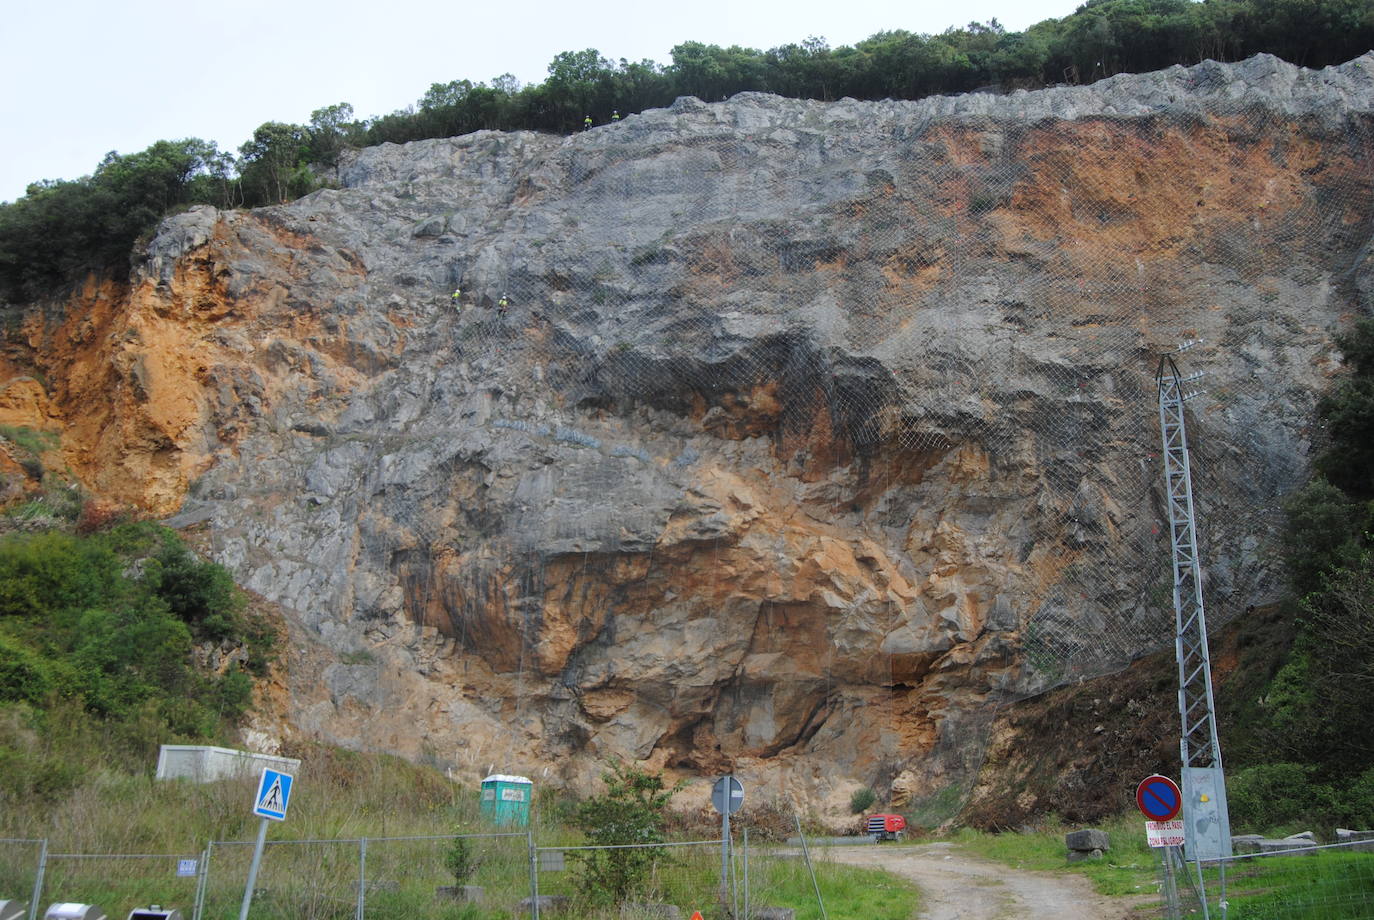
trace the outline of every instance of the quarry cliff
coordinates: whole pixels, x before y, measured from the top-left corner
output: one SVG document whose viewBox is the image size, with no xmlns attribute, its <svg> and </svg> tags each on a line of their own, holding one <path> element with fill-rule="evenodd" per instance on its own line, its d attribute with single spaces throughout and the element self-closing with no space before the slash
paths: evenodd
<svg viewBox="0 0 1374 920">
<path fill-rule="evenodd" d="M 166 220 L 136 259 L 128 284 L 93 278 L 64 302 L 36 306 L 6 335 L 0 421 L 60 433 L 62 460 L 90 492 L 201 531 L 215 559 L 286 613 L 291 631 L 279 722 L 258 729 L 436 760 L 472 775 L 494 769 L 582 787 L 614 756 L 697 775 L 733 771 L 758 787 L 841 811 L 856 787 L 872 786 L 895 805 L 929 797 L 978 767 L 990 711 L 1078 674 L 1104 672 L 1168 641 L 1168 538 L 1160 534 L 1154 371 L 1159 354 L 1196 339 L 1186 367 L 1207 374 L 1195 410 L 1197 480 L 1211 604 L 1221 620 L 1277 594 L 1276 509 L 1306 474 L 1316 397 L 1339 363 L 1331 335 L 1374 305 L 1374 54 L 1316 73 L 1265 56 L 1048 90 L 882 103 L 798 101 L 751 93 L 710 105 L 691 98 L 568 138 L 490 132 L 347 152 L 330 188 L 278 207 L 228 213 L 201 206 Z"/>
</svg>

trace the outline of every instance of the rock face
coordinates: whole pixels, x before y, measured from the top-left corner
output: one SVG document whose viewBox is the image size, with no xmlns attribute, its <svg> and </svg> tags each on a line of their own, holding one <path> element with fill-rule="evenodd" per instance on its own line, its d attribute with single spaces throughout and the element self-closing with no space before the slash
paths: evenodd
<svg viewBox="0 0 1374 920">
<path fill-rule="evenodd" d="M 1197 413 L 1196 483 L 1212 559 L 1207 588 L 1223 613 L 1273 592 L 1273 509 L 1304 472 L 1315 395 L 1337 364 L 1330 335 L 1371 300 L 1373 56 L 1314 74 L 1265 57 L 1032 93 L 876 103 L 811 103 L 748 93 L 714 106 L 690 99 L 569 138 L 491 133 L 360 150 L 339 167 L 339 186 L 277 208 L 226 214 L 202 207 L 165 222 L 126 288 L 92 283 L 55 319 L 34 318 L 7 354 L 15 378 L 37 365 L 47 391 L 18 380 L 0 393 L 0 409 L 62 432 L 65 461 L 97 493 L 207 528 L 218 559 L 292 617 L 292 717 L 296 729 L 335 741 L 579 785 L 615 755 L 703 775 L 731 769 L 770 789 L 842 809 L 857 786 L 891 791 L 894 804 L 928 795 L 979 756 L 971 742 L 989 704 L 1137 654 L 1167 638 L 1167 543 L 1158 531 L 1154 372 L 1158 353 L 1198 338 L 1188 367 L 1211 374 Z"/>
</svg>

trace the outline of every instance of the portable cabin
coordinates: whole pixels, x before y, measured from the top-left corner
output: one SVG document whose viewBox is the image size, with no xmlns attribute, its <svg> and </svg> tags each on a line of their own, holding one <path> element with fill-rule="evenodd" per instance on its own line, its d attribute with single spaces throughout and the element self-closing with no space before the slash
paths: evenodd
<svg viewBox="0 0 1374 920">
<path fill-rule="evenodd" d="M 481 781 L 480 815 L 496 825 L 514 825 L 523 827 L 528 825 L 533 784 L 527 777 L 499 774 L 492 774 Z"/>
</svg>

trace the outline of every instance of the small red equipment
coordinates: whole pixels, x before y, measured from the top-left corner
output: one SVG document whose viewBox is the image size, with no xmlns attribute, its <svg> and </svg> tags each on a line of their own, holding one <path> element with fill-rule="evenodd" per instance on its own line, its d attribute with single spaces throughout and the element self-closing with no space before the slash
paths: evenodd
<svg viewBox="0 0 1374 920">
<path fill-rule="evenodd" d="M 875 837 L 879 840 L 899 840 L 906 827 L 906 819 L 900 815 L 894 814 L 875 814 L 868 817 L 865 823 L 866 833 Z"/>
</svg>

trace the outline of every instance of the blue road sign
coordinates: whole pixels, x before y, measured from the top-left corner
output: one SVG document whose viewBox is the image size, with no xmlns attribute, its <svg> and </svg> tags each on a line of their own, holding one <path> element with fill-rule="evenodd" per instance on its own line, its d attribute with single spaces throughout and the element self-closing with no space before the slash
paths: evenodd
<svg viewBox="0 0 1374 920">
<path fill-rule="evenodd" d="M 1177 784 L 1167 777 L 1159 775 L 1151 775 L 1141 782 L 1136 790 L 1136 802 L 1141 812 L 1150 820 L 1159 822 L 1171 820 L 1177 816 L 1182 806 L 1182 794 Z"/>
<path fill-rule="evenodd" d="M 280 821 L 285 819 L 289 803 L 293 780 L 292 775 L 264 768 L 255 800 L 254 814 L 267 819 Z"/>
</svg>

